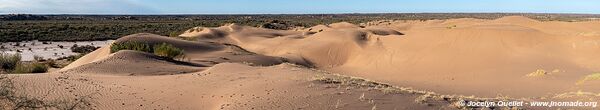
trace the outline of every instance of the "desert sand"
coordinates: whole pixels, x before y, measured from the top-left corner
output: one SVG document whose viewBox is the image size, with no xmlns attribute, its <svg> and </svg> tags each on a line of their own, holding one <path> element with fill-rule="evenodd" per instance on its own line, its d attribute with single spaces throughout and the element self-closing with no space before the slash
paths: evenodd
<svg viewBox="0 0 600 110">
<path fill-rule="evenodd" d="M 462 100 L 513 100 L 536 101 L 550 100 L 585 101 L 599 101 L 600 81 L 593 80 L 577 83 L 584 77 L 600 70 L 600 58 L 596 57 L 600 50 L 600 21 L 574 22 L 540 21 L 518 16 L 510 16 L 492 20 L 464 18 L 460 19 L 417 21 L 378 21 L 357 25 L 343 22 L 316 26 L 298 30 L 273 30 L 232 24 L 219 27 L 198 27 L 188 30 L 181 36 L 192 41 L 145 33 L 130 35 L 119 39 L 114 42 L 137 41 L 151 44 L 168 43 L 185 50 L 186 58 L 179 61 L 164 60 L 152 54 L 129 50 L 110 53 L 110 46 L 103 47 L 85 56 L 59 71 L 45 74 L 6 75 L 15 86 L 19 94 L 50 101 L 55 100 L 74 100 L 83 104 L 74 104 L 81 108 L 106 109 L 304 109 L 459 109 L 456 103 Z"/>
</svg>

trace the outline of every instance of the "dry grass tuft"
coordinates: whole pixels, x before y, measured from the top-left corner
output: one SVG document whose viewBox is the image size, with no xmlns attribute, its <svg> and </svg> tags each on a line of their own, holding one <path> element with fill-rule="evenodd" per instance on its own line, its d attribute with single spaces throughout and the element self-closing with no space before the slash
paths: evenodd
<svg viewBox="0 0 600 110">
<path fill-rule="evenodd" d="M 462 103 L 468 101 L 513 101 L 517 99 L 510 99 L 507 97 L 485 98 L 478 98 L 473 96 L 451 95 L 442 95 L 432 92 L 425 91 L 415 90 L 411 88 L 399 87 L 392 86 L 387 84 L 380 83 L 359 78 L 344 76 L 337 74 L 325 73 L 326 75 L 321 75 L 313 78 L 312 80 L 319 83 L 339 85 L 345 86 L 356 87 L 366 87 L 371 89 L 378 90 L 386 94 L 410 94 L 419 95 L 415 100 L 416 103 L 423 104 L 430 106 L 438 104 L 446 104 L 453 108 L 462 109 L 482 109 L 460 105 Z M 358 99 L 362 101 L 369 100 L 371 104 L 373 100 L 366 99 L 364 93 Z M 502 109 L 504 108 L 509 109 L 519 109 L 515 107 L 497 107 L 488 109 Z"/>
<path fill-rule="evenodd" d="M 550 73 L 542 69 L 538 69 L 534 72 L 530 73 L 525 76 L 529 77 L 539 77 L 549 75 Z"/>
<path fill-rule="evenodd" d="M 588 81 L 596 80 L 600 80 L 600 73 L 594 73 L 586 76 L 582 79 L 577 82 L 576 85 L 580 85 Z"/>
</svg>

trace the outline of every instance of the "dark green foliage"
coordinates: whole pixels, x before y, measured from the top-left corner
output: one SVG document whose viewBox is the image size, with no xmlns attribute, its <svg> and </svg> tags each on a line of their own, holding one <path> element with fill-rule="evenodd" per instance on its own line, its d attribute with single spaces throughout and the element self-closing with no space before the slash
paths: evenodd
<svg viewBox="0 0 600 110">
<path fill-rule="evenodd" d="M 111 53 L 117 52 L 121 50 L 133 50 L 145 52 L 152 53 L 153 51 L 151 47 L 146 43 L 140 42 L 136 42 L 130 41 L 132 42 L 127 42 L 113 43 L 111 46 Z"/>
<path fill-rule="evenodd" d="M 129 42 L 125 42 L 113 43 L 111 46 L 111 53 L 117 52 L 121 50 L 133 50 L 145 52 L 150 53 L 152 53 L 158 56 L 171 59 L 179 57 L 182 57 L 184 54 L 184 50 L 176 47 L 170 44 L 166 43 L 154 44 L 156 45 L 152 46 L 146 43 L 142 42 L 128 41 Z"/>
<path fill-rule="evenodd" d="M 271 21 L 260 26 L 260 27 L 269 29 L 284 30 L 291 29 L 295 27 L 293 25 L 289 25 L 285 22 L 283 22 L 278 20 L 275 20 Z"/>
<path fill-rule="evenodd" d="M 170 44 L 164 43 L 160 43 L 162 44 L 155 45 L 154 48 L 154 54 L 158 56 L 165 57 L 171 59 L 185 55 L 182 49 L 177 48 Z"/>
<path fill-rule="evenodd" d="M 83 46 L 79 46 L 75 44 L 75 46 L 74 44 L 71 48 L 71 51 L 77 53 L 89 53 L 99 48 L 100 47 L 96 47 L 88 45 Z"/>
</svg>

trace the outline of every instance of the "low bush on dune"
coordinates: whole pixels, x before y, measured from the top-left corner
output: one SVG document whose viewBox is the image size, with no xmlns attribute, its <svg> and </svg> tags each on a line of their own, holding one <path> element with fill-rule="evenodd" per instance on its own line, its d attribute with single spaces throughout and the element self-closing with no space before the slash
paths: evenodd
<svg viewBox="0 0 600 110">
<path fill-rule="evenodd" d="M 111 53 L 117 52 L 121 50 L 134 50 L 139 51 L 152 53 L 153 52 L 149 45 L 147 43 L 139 42 L 130 41 L 130 42 L 113 43 L 111 46 Z"/>
<path fill-rule="evenodd" d="M 164 57 L 172 59 L 178 57 L 183 56 L 183 54 L 184 54 L 182 49 L 177 48 L 170 44 L 164 43 L 160 43 L 162 44 L 155 45 L 154 48 L 154 54 L 158 56 Z"/>
<path fill-rule="evenodd" d="M 170 59 L 173 59 L 178 57 L 182 57 L 184 54 L 184 50 L 167 43 L 163 43 L 157 44 L 151 47 L 150 45 L 142 42 L 123 42 L 121 43 L 115 43 L 111 45 L 111 53 L 117 52 L 121 50 L 133 50 L 145 52 L 150 53 L 152 53 L 158 56 Z"/>
</svg>

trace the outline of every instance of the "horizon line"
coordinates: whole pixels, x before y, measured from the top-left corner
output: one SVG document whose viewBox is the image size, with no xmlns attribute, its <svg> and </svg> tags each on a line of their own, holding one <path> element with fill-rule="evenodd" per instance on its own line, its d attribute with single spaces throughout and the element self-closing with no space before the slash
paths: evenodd
<svg viewBox="0 0 600 110">
<path fill-rule="evenodd" d="M 173 15 L 345 15 L 350 14 L 359 15 L 364 14 L 362 15 L 373 14 L 561 14 L 584 15 L 600 15 L 600 13 L 577 13 L 555 12 L 548 13 L 542 12 L 396 12 L 398 13 L 392 12 L 358 12 L 354 13 L 146 13 L 109 13 L 0 13 L 0 15 L 13 15 L 17 14 L 30 15 L 166 15 L 164 16 Z"/>
</svg>

